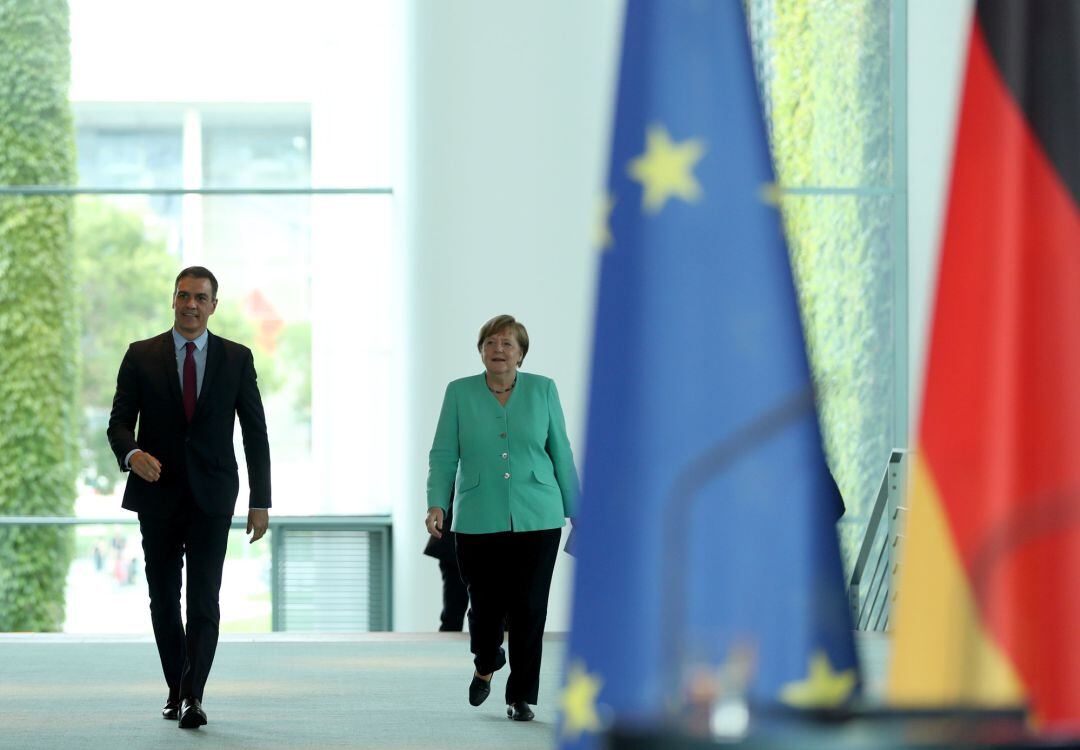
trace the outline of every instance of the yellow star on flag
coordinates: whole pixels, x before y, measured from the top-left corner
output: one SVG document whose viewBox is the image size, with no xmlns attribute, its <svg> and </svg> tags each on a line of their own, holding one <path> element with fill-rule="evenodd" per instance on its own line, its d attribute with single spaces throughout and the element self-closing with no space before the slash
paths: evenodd
<svg viewBox="0 0 1080 750">
<path fill-rule="evenodd" d="M 563 726 L 563 733 L 572 738 L 577 738 L 584 732 L 598 732 L 601 727 L 600 720 L 596 710 L 596 699 L 602 685 L 601 679 L 588 673 L 580 662 L 576 662 L 570 667 L 565 688 L 560 699 L 564 717 Z"/>
<path fill-rule="evenodd" d="M 610 228 L 610 217 L 615 204 L 615 198 L 609 193 L 604 195 L 598 209 L 597 221 L 594 234 L 594 246 L 602 250 L 608 249 L 613 243 L 613 238 Z"/>
<path fill-rule="evenodd" d="M 790 683 L 783 688 L 780 698 L 783 702 L 795 708 L 834 708 L 843 704 L 851 696 L 857 678 L 853 669 L 834 671 L 825 652 L 817 649 L 810 658 L 808 677 L 804 681 Z"/>
<path fill-rule="evenodd" d="M 692 170 L 705 153 L 705 146 L 700 139 L 690 139 L 677 143 L 672 142 L 666 129 L 660 125 L 649 126 L 646 137 L 646 152 L 630 162 L 628 171 L 631 177 L 642 184 L 644 189 L 642 203 L 644 210 L 651 214 L 657 214 L 671 197 L 677 197 L 689 202 L 698 201 L 702 192 L 700 185 L 695 178 Z"/>
</svg>

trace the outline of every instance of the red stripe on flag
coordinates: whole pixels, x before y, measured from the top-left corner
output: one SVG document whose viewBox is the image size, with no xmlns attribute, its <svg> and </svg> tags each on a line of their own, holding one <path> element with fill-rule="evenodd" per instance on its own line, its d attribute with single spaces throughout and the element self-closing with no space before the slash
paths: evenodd
<svg viewBox="0 0 1080 750">
<path fill-rule="evenodd" d="M 1049 727 L 1080 731 L 1080 401 L 1080 213 L 1000 77 L 977 23 L 972 38 L 953 172 L 920 431 L 926 461 L 937 482 L 947 518 L 988 630 L 1015 665 L 1039 719 Z"/>
</svg>

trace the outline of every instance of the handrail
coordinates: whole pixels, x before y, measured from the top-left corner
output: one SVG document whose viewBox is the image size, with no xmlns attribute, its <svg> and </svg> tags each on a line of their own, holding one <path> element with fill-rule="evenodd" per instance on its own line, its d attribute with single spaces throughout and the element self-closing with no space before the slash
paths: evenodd
<svg viewBox="0 0 1080 750">
<path fill-rule="evenodd" d="M 393 195 L 393 188 L 380 186 L 370 187 L 262 187 L 215 188 L 167 187 L 149 188 L 145 187 L 93 186 L 32 185 L 0 185 L 0 196 L 12 195 L 27 196 L 129 195 L 171 195 L 242 196 L 257 195 L 272 196 L 343 195 Z"/>
<path fill-rule="evenodd" d="M 849 598 L 856 629 L 882 631 L 888 628 L 891 603 L 895 596 L 892 580 L 897 570 L 896 546 L 900 535 L 906 490 L 906 469 L 908 450 L 894 449 L 891 453 L 880 484 L 849 584 Z"/>
<path fill-rule="evenodd" d="M 391 517 L 387 515 L 336 515 L 314 516 L 283 516 L 270 514 L 269 519 L 269 527 L 286 526 L 291 528 L 349 526 L 372 526 L 383 527 L 391 525 Z M 117 517 L 28 516 L 8 516 L 0 515 L 0 526 L 24 526 L 47 525 L 70 526 L 97 525 L 137 525 L 139 521 L 137 515 L 133 514 L 129 516 Z M 245 527 L 247 522 L 246 516 L 234 515 L 232 519 L 232 528 Z"/>
<path fill-rule="evenodd" d="M 305 552 L 299 558 L 286 554 L 289 539 L 297 539 L 296 535 L 325 537 L 343 532 L 364 532 L 375 547 L 371 554 L 366 584 L 356 592 L 359 597 L 368 597 L 368 627 L 372 630 L 391 630 L 393 626 L 392 595 L 392 555 L 391 542 L 392 520 L 389 515 L 339 515 L 297 516 L 269 515 L 269 527 L 272 532 L 268 549 L 270 560 L 271 623 L 274 632 L 288 628 L 291 618 L 284 617 L 293 598 L 286 583 L 291 570 L 299 563 L 302 576 L 304 565 L 310 562 Z M 115 517 L 31 516 L 0 516 L 0 530 L 46 526 L 70 527 L 87 526 L 136 526 L 139 518 L 133 514 Z M 245 529 L 247 522 L 247 515 L 234 515 L 231 520 L 231 529 Z M 300 610 L 310 609 L 306 590 L 301 597 Z M 330 545 L 331 555 L 335 545 Z"/>
</svg>

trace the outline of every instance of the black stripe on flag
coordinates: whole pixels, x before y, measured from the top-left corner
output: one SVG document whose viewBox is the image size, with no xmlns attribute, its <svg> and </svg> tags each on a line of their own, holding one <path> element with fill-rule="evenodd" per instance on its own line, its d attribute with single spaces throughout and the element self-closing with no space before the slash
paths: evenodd
<svg viewBox="0 0 1080 750">
<path fill-rule="evenodd" d="M 1080 205 L 1080 3 L 1075 0 L 978 0 L 976 7 L 977 17 L 990 51 L 1006 84 L 1071 195 L 1075 204 Z"/>
</svg>

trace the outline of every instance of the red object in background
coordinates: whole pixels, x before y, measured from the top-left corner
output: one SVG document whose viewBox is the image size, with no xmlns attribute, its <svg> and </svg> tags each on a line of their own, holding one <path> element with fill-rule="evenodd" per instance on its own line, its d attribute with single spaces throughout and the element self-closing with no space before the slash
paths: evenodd
<svg viewBox="0 0 1080 750">
<path fill-rule="evenodd" d="M 245 298 L 244 310 L 248 317 L 256 322 L 256 344 L 262 350 L 271 354 L 276 350 L 278 336 L 284 327 L 285 322 L 266 298 L 259 290 L 254 290 Z"/>
</svg>

